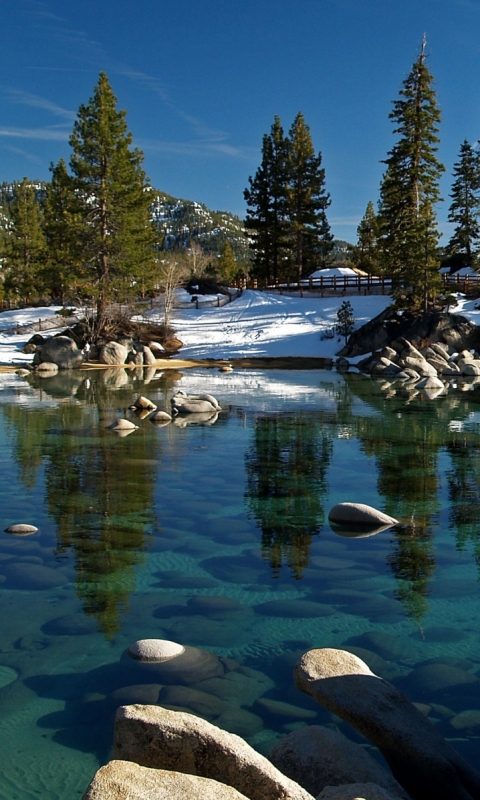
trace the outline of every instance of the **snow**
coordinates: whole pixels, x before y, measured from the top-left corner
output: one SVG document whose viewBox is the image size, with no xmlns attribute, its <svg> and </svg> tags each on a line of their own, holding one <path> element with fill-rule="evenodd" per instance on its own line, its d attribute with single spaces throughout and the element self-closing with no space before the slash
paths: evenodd
<svg viewBox="0 0 480 800">
<path fill-rule="evenodd" d="M 229 359 L 247 357 L 334 357 L 344 344 L 335 333 L 338 311 L 345 297 L 289 297 L 246 289 L 239 298 L 220 308 L 210 307 L 196 309 L 193 303 L 188 309 L 175 309 L 172 322 L 176 335 L 183 343 L 179 357 L 190 359 Z M 32 356 L 23 354 L 22 349 L 32 333 L 14 333 L 18 324 L 23 325 L 54 316 L 58 307 L 49 307 L 0 312 L 0 365 L 20 365 L 32 360 Z M 367 296 L 353 295 L 347 298 L 352 305 L 356 329 L 389 306 L 390 296 L 374 295 Z M 480 327 L 480 300 L 468 300 L 462 295 L 456 295 L 459 304 L 449 310 L 463 315 Z"/>
<path fill-rule="evenodd" d="M 345 267 L 336 267 L 334 268 L 327 268 L 315 271 L 308 278 L 315 279 L 330 277 L 358 277 L 358 273 L 353 270 L 353 269 Z"/>
</svg>

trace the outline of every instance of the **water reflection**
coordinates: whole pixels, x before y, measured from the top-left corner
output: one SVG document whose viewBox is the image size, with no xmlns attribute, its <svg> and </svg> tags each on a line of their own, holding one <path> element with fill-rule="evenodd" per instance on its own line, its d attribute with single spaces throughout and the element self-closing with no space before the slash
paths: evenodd
<svg viewBox="0 0 480 800">
<path fill-rule="evenodd" d="M 262 551 L 277 577 L 284 561 L 288 564 L 295 578 L 299 579 L 308 563 L 312 537 L 319 534 L 324 520 L 324 502 L 328 487 L 326 479 L 333 448 L 332 434 L 316 419 L 310 417 L 266 416 L 256 420 L 252 444 L 245 456 L 247 480 L 246 495 L 251 511 L 261 528 L 262 534 Z"/>
</svg>

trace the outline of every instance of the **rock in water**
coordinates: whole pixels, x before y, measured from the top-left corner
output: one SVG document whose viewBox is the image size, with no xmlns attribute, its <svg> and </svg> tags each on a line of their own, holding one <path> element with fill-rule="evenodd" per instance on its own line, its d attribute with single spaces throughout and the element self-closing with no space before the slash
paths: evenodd
<svg viewBox="0 0 480 800">
<path fill-rule="evenodd" d="M 143 639 L 135 642 L 127 649 L 132 658 L 140 661 L 153 662 L 157 663 L 166 661 L 175 658 L 185 652 L 185 648 L 180 644 L 168 640 L 156 639 Z"/>
<path fill-rule="evenodd" d="M 231 787 L 206 778 L 169 771 L 146 768 L 128 761 L 115 760 L 110 762 L 98 770 L 81 800 L 145 800 L 149 798 L 180 800 L 248 800 L 245 796 Z"/>
<path fill-rule="evenodd" d="M 357 782 L 377 784 L 397 798 L 408 800 L 408 796 L 389 771 L 361 747 L 338 732 L 323 726 L 311 725 L 293 732 L 278 742 L 269 754 L 269 759 L 281 772 L 299 783 L 313 795 L 317 796 L 324 788 Z"/>
<path fill-rule="evenodd" d="M 38 531 L 38 528 L 30 524 L 22 523 L 18 523 L 10 526 L 5 529 L 5 532 L 12 534 L 21 535 L 30 535 Z"/>
<path fill-rule="evenodd" d="M 114 739 L 114 756 L 119 759 L 130 760 L 150 768 L 172 770 L 208 778 L 227 784 L 247 796 L 251 800 L 313 800 L 312 795 L 280 772 L 265 758 L 258 753 L 239 737 L 188 713 L 171 711 L 157 706 L 132 705 L 119 708 L 116 715 Z"/>
<path fill-rule="evenodd" d="M 329 522 L 341 525 L 354 525 L 369 526 L 373 528 L 397 524 L 398 520 L 366 504 L 351 502 L 344 502 L 336 505 L 331 509 L 328 516 Z"/>
<path fill-rule="evenodd" d="M 378 747 L 390 767 L 395 778 L 415 800 L 480 800 L 480 775 L 446 742 L 432 723 L 401 692 L 388 682 L 376 676 L 360 658 L 346 651 L 325 648 L 312 650 L 304 654 L 297 663 L 294 674 L 297 687 L 313 697 L 323 706 L 349 723 Z"/>
</svg>

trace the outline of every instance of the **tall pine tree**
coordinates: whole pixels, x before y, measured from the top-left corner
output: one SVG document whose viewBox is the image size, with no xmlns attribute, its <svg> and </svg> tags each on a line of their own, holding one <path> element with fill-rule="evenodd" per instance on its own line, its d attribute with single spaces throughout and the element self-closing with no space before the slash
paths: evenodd
<svg viewBox="0 0 480 800">
<path fill-rule="evenodd" d="M 454 166 L 453 174 L 454 178 L 451 194 L 452 202 L 450 206 L 448 220 L 456 225 L 454 231 L 445 250 L 446 254 L 456 266 L 478 266 L 478 246 L 480 239 L 480 160 L 478 155 L 466 139 L 462 144 L 460 149 L 459 160 Z"/>
<path fill-rule="evenodd" d="M 333 239 L 326 215 L 326 209 L 330 204 L 330 197 L 325 191 L 325 170 L 321 167 L 322 159 L 321 153 L 315 154 L 309 127 L 305 122 L 303 115 L 299 111 L 289 132 L 288 153 L 288 177 L 287 198 L 288 218 L 292 250 L 294 254 L 298 280 L 305 273 L 312 272 L 316 267 L 326 266 L 330 252 L 333 248 Z"/>
<path fill-rule="evenodd" d="M 440 199 L 439 180 L 444 167 L 437 158 L 440 113 L 433 85 L 433 79 L 426 65 L 425 37 L 420 53 L 402 87 L 399 99 L 394 102 L 390 117 L 396 125 L 394 132 L 399 137 L 384 163 L 388 165 L 381 186 L 379 211 L 381 255 L 385 272 L 392 276 L 394 297 L 411 306 L 425 308 L 441 287 L 439 272 L 438 234 L 435 206 Z"/>
<path fill-rule="evenodd" d="M 101 336 L 107 322 L 110 304 L 124 301 L 135 294 L 144 293 L 154 282 L 156 230 L 149 214 L 151 199 L 148 182 L 142 168 L 143 156 L 140 150 L 131 148 L 132 136 L 127 130 L 125 110 L 117 110 L 117 100 L 111 88 L 106 74 L 102 72 L 93 94 L 87 105 L 80 105 L 70 142 L 73 151 L 70 161 L 72 176 L 69 212 L 65 219 L 64 241 L 72 241 L 71 233 L 75 234 L 76 242 L 72 244 L 72 259 L 76 262 L 80 250 L 82 259 L 78 266 L 79 278 L 85 294 L 96 302 L 95 337 Z M 55 174 L 60 175 L 62 168 L 58 166 Z"/>
<path fill-rule="evenodd" d="M 44 230 L 47 247 L 47 255 L 44 271 L 44 280 L 52 298 L 64 304 L 69 301 L 74 302 L 82 293 L 82 256 L 80 247 L 82 220 L 76 202 L 73 179 L 68 173 L 65 161 L 61 159 L 56 166 L 52 164 L 50 168 L 52 175 L 51 182 L 47 184 L 46 197 L 43 205 L 44 219 Z"/>
<path fill-rule="evenodd" d="M 276 115 L 270 134 L 264 134 L 262 146 L 262 161 L 254 177 L 249 177 L 249 188 L 245 189 L 244 194 L 247 205 L 246 228 L 248 229 L 254 255 L 254 273 L 268 282 L 276 282 L 284 276 L 285 266 L 288 260 L 285 248 L 286 222 L 287 145 L 280 119 Z"/>
<path fill-rule="evenodd" d="M 42 215 L 35 188 L 29 180 L 25 178 L 15 186 L 15 195 L 10 204 L 10 220 L 8 234 L 5 245 L 4 267 L 5 271 L 5 293 L 11 299 L 28 303 L 37 300 L 42 294 L 41 270 L 44 264 L 45 254 L 45 240 L 42 227 Z"/>
</svg>

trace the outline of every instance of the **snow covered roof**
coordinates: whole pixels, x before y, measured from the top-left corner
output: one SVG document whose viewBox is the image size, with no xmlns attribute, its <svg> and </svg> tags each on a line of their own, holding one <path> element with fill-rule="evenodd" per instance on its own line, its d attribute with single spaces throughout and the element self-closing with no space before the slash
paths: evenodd
<svg viewBox="0 0 480 800">
<path fill-rule="evenodd" d="M 353 269 L 346 267 L 333 267 L 331 268 L 321 269 L 316 271 L 309 276 L 310 278 L 314 279 L 330 277 L 357 277 L 357 273 Z"/>
</svg>

